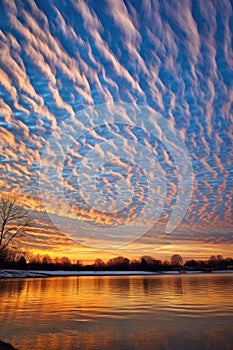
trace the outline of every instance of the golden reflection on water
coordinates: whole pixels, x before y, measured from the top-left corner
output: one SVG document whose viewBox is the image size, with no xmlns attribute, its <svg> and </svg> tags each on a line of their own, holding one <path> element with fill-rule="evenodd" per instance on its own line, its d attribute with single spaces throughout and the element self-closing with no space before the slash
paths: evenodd
<svg viewBox="0 0 233 350">
<path fill-rule="evenodd" d="M 76 277 L 6 280 L 0 280 L 0 339 L 10 342 L 20 350 L 27 349 L 50 350 L 97 349 L 197 349 L 232 349 L 233 337 L 231 330 L 231 326 L 233 319 L 233 275 L 203 275 L 190 276 L 140 276 Z"/>
</svg>

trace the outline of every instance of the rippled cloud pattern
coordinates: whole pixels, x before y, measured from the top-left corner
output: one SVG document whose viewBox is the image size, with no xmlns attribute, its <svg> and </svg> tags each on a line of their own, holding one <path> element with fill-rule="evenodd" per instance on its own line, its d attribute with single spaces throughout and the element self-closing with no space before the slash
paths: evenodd
<svg viewBox="0 0 233 350">
<path fill-rule="evenodd" d="M 76 219 L 104 230 L 103 240 L 115 243 L 116 237 L 107 232 L 107 228 L 128 224 L 138 216 L 150 199 L 148 195 L 148 181 L 156 175 L 155 168 L 165 180 L 165 186 L 158 181 L 156 190 L 157 202 L 164 207 L 152 228 L 128 249 L 136 245 L 161 247 L 189 245 L 208 244 L 228 245 L 233 243 L 233 221 L 232 216 L 233 190 L 233 125 L 232 108 L 233 92 L 232 88 L 233 72 L 232 31 L 233 26 L 232 5 L 231 0 L 211 1 L 165 1 L 126 1 L 120 0 L 80 1 L 1 0 L 0 5 L 0 143 L 1 151 L 0 172 L 0 190 L 5 192 L 16 191 L 32 210 L 36 219 L 27 240 L 27 246 L 37 249 L 71 249 L 73 240 L 86 246 L 91 245 L 91 237 L 74 240 L 73 230 Z M 159 139 L 150 134 L 150 130 L 131 125 L 125 114 L 123 125 L 104 124 L 95 128 L 94 117 L 85 110 L 101 104 L 111 107 L 114 103 L 124 103 L 144 107 L 159 114 L 178 132 L 186 147 L 192 163 L 193 179 L 192 197 L 182 222 L 170 235 L 166 234 L 165 226 L 174 208 L 178 191 L 178 170 L 175 165 L 173 156 Z M 51 181 L 47 186 L 47 195 L 43 192 L 47 212 L 59 219 L 59 231 L 53 228 L 42 214 L 45 210 L 41 195 L 39 178 L 45 150 L 50 161 L 59 167 L 59 153 L 63 160 L 59 182 L 63 188 L 67 206 L 56 195 L 58 183 Z M 86 171 L 91 165 L 84 159 L 93 152 L 95 158 L 102 159 L 106 153 L 105 142 L 110 143 L 109 149 L 121 146 L 128 158 L 119 156 L 111 157 L 100 166 L 95 188 L 104 202 L 98 202 L 97 197 L 88 199 L 94 192 L 93 184 L 83 171 L 82 184 L 91 184 L 85 196 L 80 191 L 80 163 Z M 157 168 L 152 158 L 145 156 L 151 170 L 150 175 L 145 176 L 142 166 L 133 160 L 133 155 L 138 151 L 134 144 L 140 144 L 154 155 L 161 167 Z M 127 211 L 115 206 L 119 193 L 127 203 Z M 70 138 L 72 147 L 65 151 L 62 135 Z M 91 128 L 87 131 L 79 117 L 80 113 Z M 77 128 L 84 131 L 77 140 L 74 136 Z M 56 148 L 49 142 L 55 134 L 57 142 Z M 124 198 L 124 183 L 129 187 Z M 140 225 L 147 219 L 142 215 Z M 133 203 L 127 202 L 127 198 L 133 198 Z M 56 175 L 51 173 L 50 180 Z M 183 182 L 184 187 L 190 184 Z"/>
</svg>

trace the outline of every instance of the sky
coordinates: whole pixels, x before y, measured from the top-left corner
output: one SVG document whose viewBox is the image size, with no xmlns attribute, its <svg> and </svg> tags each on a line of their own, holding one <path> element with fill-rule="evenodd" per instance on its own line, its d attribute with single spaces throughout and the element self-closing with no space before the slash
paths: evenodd
<svg viewBox="0 0 233 350">
<path fill-rule="evenodd" d="M 233 23 L 231 0 L 212 1 L 118 0 L 88 1 L 78 0 L 58 1 L 26 0 L 0 0 L 0 191 L 4 193 L 17 193 L 20 202 L 30 210 L 31 225 L 19 244 L 35 253 L 64 256 L 85 261 L 122 255 L 132 258 L 149 255 L 159 258 L 168 258 L 174 253 L 179 253 L 185 258 L 207 258 L 213 254 L 233 255 L 233 226 L 232 209 L 233 197 L 232 156 L 233 126 L 232 107 L 233 93 L 232 88 L 233 72 L 232 33 Z"/>
</svg>

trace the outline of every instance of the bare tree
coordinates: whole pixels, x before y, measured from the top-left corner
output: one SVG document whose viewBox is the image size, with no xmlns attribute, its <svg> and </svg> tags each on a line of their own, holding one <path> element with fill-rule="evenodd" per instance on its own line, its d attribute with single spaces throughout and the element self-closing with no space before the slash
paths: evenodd
<svg viewBox="0 0 233 350">
<path fill-rule="evenodd" d="M 18 198 L 14 195 L 6 195 L 0 194 L 0 252 L 4 250 L 11 243 L 13 239 L 20 236 L 25 233 L 26 229 L 29 224 L 29 220 L 28 211 L 18 204 Z"/>
<path fill-rule="evenodd" d="M 171 265 L 179 266 L 183 265 L 183 258 L 178 254 L 174 254 L 173 256 L 172 254 L 171 261 Z"/>
<path fill-rule="evenodd" d="M 98 258 L 97 258 L 94 263 L 95 268 L 100 269 L 105 267 L 105 263 L 102 259 Z"/>
</svg>

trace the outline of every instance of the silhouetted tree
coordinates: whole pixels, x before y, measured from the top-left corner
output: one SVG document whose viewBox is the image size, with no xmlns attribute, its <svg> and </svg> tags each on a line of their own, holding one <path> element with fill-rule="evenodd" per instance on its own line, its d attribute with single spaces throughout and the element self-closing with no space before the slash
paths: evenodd
<svg viewBox="0 0 233 350">
<path fill-rule="evenodd" d="M 182 259 L 181 255 L 177 254 L 173 254 L 175 255 L 172 255 L 171 260 L 171 265 L 178 267 L 183 265 L 183 257 Z"/>
<path fill-rule="evenodd" d="M 47 265 L 52 263 L 52 261 L 51 257 L 47 254 L 45 254 L 42 259 L 42 263 L 43 265 Z"/>
<path fill-rule="evenodd" d="M 163 265 L 167 266 L 171 265 L 170 264 L 169 260 L 165 259 L 163 262 Z"/>
<path fill-rule="evenodd" d="M 102 259 L 98 258 L 97 258 L 94 263 L 94 267 L 98 269 L 102 269 L 105 268 L 105 263 Z"/>
<path fill-rule="evenodd" d="M 13 195 L 5 195 L 1 194 L 0 197 L 0 252 L 7 248 L 14 238 L 18 237 L 24 233 L 25 233 L 27 227 L 29 223 L 28 211 L 18 205 L 17 197 Z"/>
<path fill-rule="evenodd" d="M 231 258 L 226 258 L 225 261 L 228 267 L 229 266 L 233 266 L 233 259 Z"/>
<path fill-rule="evenodd" d="M 27 265 L 26 260 L 24 256 L 21 256 L 21 257 L 18 262 L 18 265 L 20 269 L 25 269 Z"/>
<path fill-rule="evenodd" d="M 141 265 L 140 261 L 136 259 L 132 259 L 130 263 L 130 266 L 131 270 L 139 270 L 141 269 Z"/>
<path fill-rule="evenodd" d="M 147 262 L 148 267 L 150 264 L 150 266 L 154 264 L 153 263 L 154 258 L 149 255 L 145 255 L 140 258 L 143 259 Z"/>
<path fill-rule="evenodd" d="M 40 255 L 39 254 L 33 255 L 35 254 L 31 254 L 29 257 L 29 263 L 34 265 L 38 265 L 42 263 L 42 259 Z"/>
<path fill-rule="evenodd" d="M 222 255 L 218 254 L 220 255 L 212 255 L 209 259 L 208 261 L 209 267 L 217 269 L 218 267 L 218 269 L 222 269 L 226 264 L 224 260 Z"/>
<path fill-rule="evenodd" d="M 141 267 L 144 271 L 145 270 L 157 271 L 161 269 L 162 264 L 161 260 L 158 260 L 148 255 L 146 255 L 141 257 Z"/>
<path fill-rule="evenodd" d="M 185 266 L 191 267 L 194 268 L 198 266 L 198 262 L 196 260 L 192 259 L 191 260 L 187 260 L 184 265 Z"/>
<path fill-rule="evenodd" d="M 143 257 L 141 259 L 141 266 L 142 270 L 146 270 L 148 268 L 148 264 L 146 259 Z"/>
<path fill-rule="evenodd" d="M 82 269 L 83 267 L 83 265 L 81 261 L 80 260 L 76 260 L 73 264 L 75 269 L 78 270 Z"/>
<path fill-rule="evenodd" d="M 6 248 L 2 250 L 0 256 L 0 263 L 1 265 L 5 263 L 6 261 L 7 263 L 8 257 L 8 249 Z"/>
<path fill-rule="evenodd" d="M 165 259 L 162 264 L 162 269 L 165 270 L 169 270 L 170 266 L 170 264 L 169 260 Z"/>
<path fill-rule="evenodd" d="M 71 267 L 71 262 L 69 258 L 65 256 L 61 258 L 61 263 L 64 268 L 68 268 Z"/>
<path fill-rule="evenodd" d="M 120 268 L 124 269 L 124 270 L 129 268 L 130 260 L 127 258 L 121 256 L 117 256 L 119 257 L 112 258 L 108 260 L 107 265 L 110 268 L 117 269 L 115 268 L 120 269 Z"/>
</svg>

